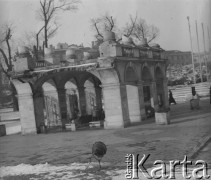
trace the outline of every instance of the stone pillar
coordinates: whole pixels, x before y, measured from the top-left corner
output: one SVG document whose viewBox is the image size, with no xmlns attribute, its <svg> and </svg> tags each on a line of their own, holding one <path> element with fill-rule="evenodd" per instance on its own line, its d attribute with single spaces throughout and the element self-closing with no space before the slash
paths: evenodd
<svg viewBox="0 0 211 180">
<path fill-rule="evenodd" d="M 83 86 L 79 86 L 81 87 L 78 87 L 79 99 L 80 109 L 82 117 L 84 115 L 86 115 L 86 99 L 85 88 Z"/>
<path fill-rule="evenodd" d="M 121 86 L 120 84 L 120 90 L 121 100 L 120 98 L 122 107 L 122 112 L 124 127 L 126 127 L 130 124 L 129 111 L 128 105 L 127 92 L 126 85 L 122 84 Z"/>
<path fill-rule="evenodd" d="M 164 100 L 164 105 L 167 109 L 169 106 L 168 93 L 168 87 L 167 83 L 168 85 L 168 80 L 166 77 L 163 81 L 163 86 Z"/>
<path fill-rule="evenodd" d="M 141 120 L 140 105 L 139 100 L 139 96 L 138 87 L 135 85 L 126 85 L 127 93 L 127 97 L 129 113 L 130 122 L 132 123 L 136 122 L 140 122 Z"/>
<path fill-rule="evenodd" d="M 102 88 L 103 93 L 104 101 L 105 121 L 104 126 L 105 129 L 119 128 L 124 127 L 129 124 L 130 121 L 129 120 L 128 108 L 127 99 L 126 87 L 125 85 L 113 84 L 104 84 L 103 83 Z"/>
<path fill-rule="evenodd" d="M 62 124 L 62 128 L 65 129 L 65 124 L 68 123 L 67 116 L 67 111 L 66 96 L 66 89 L 62 88 L 61 88 L 57 90 L 58 92 L 58 96 L 60 111 L 61 120 Z"/>
<path fill-rule="evenodd" d="M 29 84 L 27 83 L 14 83 L 17 91 L 18 100 L 20 117 L 22 135 L 29 134 L 36 134 L 37 132 L 35 118 L 34 106 L 32 94 L 31 88 Z"/>
<path fill-rule="evenodd" d="M 101 87 L 97 86 L 95 87 L 96 99 L 96 105 L 98 110 L 102 109 L 102 91 Z"/>
<path fill-rule="evenodd" d="M 42 92 L 36 92 L 34 95 L 34 106 L 35 114 L 36 124 L 37 128 L 39 128 L 41 123 L 44 123 L 44 111 L 43 113 L 44 109 L 44 98 L 42 94 Z"/>
<path fill-rule="evenodd" d="M 138 82 L 137 88 L 138 86 L 139 100 L 139 106 L 140 110 L 141 120 L 145 120 L 146 119 L 146 115 L 144 101 L 143 87 L 143 83 L 142 82 Z"/>
<path fill-rule="evenodd" d="M 150 91 L 151 97 L 151 101 L 152 107 L 156 110 L 158 107 L 158 100 L 157 95 L 156 82 L 154 81 L 152 81 L 150 87 L 150 89 L 151 93 Z"/>
</svg>

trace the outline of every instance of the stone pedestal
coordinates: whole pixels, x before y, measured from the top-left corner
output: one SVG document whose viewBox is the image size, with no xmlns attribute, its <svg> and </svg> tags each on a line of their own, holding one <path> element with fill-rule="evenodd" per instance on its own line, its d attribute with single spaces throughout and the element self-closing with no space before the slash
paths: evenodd
<svg viewBox="0 0 211 180">
<path fill-rule="evenodd" d="M 161 125 L 165 125 L 170 124 L 170 112 L 155 112 L 155 120 L 156 124 Z"/>
</svg>

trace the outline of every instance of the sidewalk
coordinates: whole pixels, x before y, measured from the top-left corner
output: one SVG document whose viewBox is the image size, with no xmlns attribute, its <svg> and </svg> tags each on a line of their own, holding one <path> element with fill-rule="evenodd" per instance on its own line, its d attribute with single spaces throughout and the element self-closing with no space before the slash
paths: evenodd
<svg viewBox="0 0 211 180">
<path fill-rule="evenodd" d="M 107 146 L 107 153 L 103 159 L 102 162 L 104 170 L 108 170 L 110 172 L 116 168 L 125 170 L 126 166 L 125 161 L 126 154 L 139 153 L 141 158 L 144 154 L 150 154 L 149 160 L 145 163 L 147 167 L 151 167 L 154 161 L 159 159 L 164 161 L 175 160 L 184 160 L 184 155 L 188 155 L 201 139 L 211 134 L 211 123 L 210 119 L 211 115 L 211 107 L 207 99 L 201 102 L 201 110 L 191 111 L 188 103 L 171 106 L 171 115 L 172 119 L 170 125 L 156 125 L 153 119 L 147 120 L 138 125 L 123 129 L 109 130 L 86 130 L 82 131 L 48 134 L 32 135 L 26 136 L 16 135 L 1 137 L 0 140 L 0 166 L 15 166 L 21 164 L 21 163 L 33 165 L 49 163 L 47 164 L 58 166 L 65 165 L 69 166 L 73 163 L 82 163 L 87 164 L 91 151 L 92 144 L 96 141 L 103 141 Z M 96 168 L 97 164 L 93 163 L 91 167 L 92 171 Z"/>
</svg>

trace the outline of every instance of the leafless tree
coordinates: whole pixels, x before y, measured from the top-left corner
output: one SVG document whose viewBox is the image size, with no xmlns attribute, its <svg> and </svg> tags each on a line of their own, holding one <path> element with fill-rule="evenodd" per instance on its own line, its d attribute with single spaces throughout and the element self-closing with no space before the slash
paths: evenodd
<svg viewBox="0 0 211 180">
<path fill-rule="evenodd" d="M 95 37 L 98 41 L 102 41 L 103 39 L 103 32 L 106 31 L 111 31 L 115 29 L 116 27 L 116 20 L 111 16 L 107 13 L 106 14 L 98 18 L 92 18 L 91 21 L 91 28 L 96 32 Z"/>
<path fill-rule="evenodd" d="M 148 25 L 144 19 L 139 18 L 135 25 L 134 31 L 133 31 L 132 35 L 136 38 L 141 41 L 146 38 L 147 38 L 147 42 L 149 43 L 154 40 L 159 36 L 159 29 L 153 25 Z"/>
<path fill-rule="evenodd" d="M 41 21 L 45 23 L 44 24 L 42 28 L 40 30 L 44 29 L 44 37 L 45 41 L 44 42 L 45 47 L 48 47 L 48 39 L 54 36 L 59 27 L 56 21 L 57 16 L 58 18 L 58 13 L 62 11 L 74 11 L 78 9 L 78 5 L 80 2 L 80 0 L 40 0 L 40 8 L 38 11 L 38 16 Z"/>
<path fill-rule="evenodd" d="M 10 44 L 13 32 L 12 29 L 12 25 L 10 24 L 5 24 L 1 30 L 0 35 L 1 39 L 0 40 L 0 54 L 1 52 L 0 59 L 0 65 L 3 72 L 9 79 L 10 77 L 10 73 L 8 73 L 12 71 L 12 55 L 11 44 Z"/>
<path fill-rule="evenodd" d="M 132 17 L 130 14 L 130 18 L 129 23 L 128 21 L 125 25 L 125 27 L 123 27 L 123 31 L 122 34 L 127 37 L 130 37 L 133 33 L 136 26 L 137 18 L 137 13 L 135 17 Z"/>
<path fill-rule="evenodd" d="M 91 24 L 92 30 L 93 28 L 96 33 L 95 34 L 95 38 L 100 42 L 104 41 L 103 40 L 103 31 L 107 30 L 108 31 L 116 31 L 118 39 L 117 41 L 119 41 L 121 40 L 121 36 L 123 35 L 127 37 L 132 37 L 140 41 L 141 41 L 145 38 L 147 38 L 148 44 L 159 36 L 159 29 L 153 25 L 148 25 L 145 20 L 137 17 L 137 13 L 135 17 L 134 17 L 130 15 L 129 20 L 125 25 L 124 27 L 120 29 L 120 28 L 117 27 L 116 19 L 115 19 L 111 16 L 108 14 L 105 15 L 101 17 L 91 19 Z"/>
</svg>

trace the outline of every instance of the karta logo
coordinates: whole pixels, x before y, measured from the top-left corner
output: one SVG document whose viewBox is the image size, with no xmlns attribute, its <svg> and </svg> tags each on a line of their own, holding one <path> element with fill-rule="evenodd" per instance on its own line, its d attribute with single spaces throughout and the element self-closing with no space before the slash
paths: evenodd
<svg viewBox="0 0 211 180">
<path fill-rule="evenodd" d="M 192 178 L 199 179 L 209 179 L 211 175 L 208 175 L 208 166 L 206 162 L 202 160 L 198 160 L 193 164 L 192 161 L 188 161 L 186 155 L 185 155 L 183 160 L 182 161 L 176 160 L 169 161 L 169 162 L 168 167 L 165 162 L 161 160 L 157 160 L 152 164 L 156 167 L 153 167 L 149 172 L 144 166 L 144 165 L 149 157 L 151 155 L 149 154 L 147 155 L 143 154 L 143 158 L 139 161 L 139 154 L 136 155 L 132 154 L 128 154 L 125 156 L 126 160 L 127 168 L 125 177 L 128 179 L 138 179 L 139 177 L 139 171 L 143 176 L 148 179 L 158 179 L 162 178 L 167 179 L 175 179 L 175 167 L 179 165 L 180 165 L 182 173 L 183 178 L 188 179 Z M 191 168 L 191 173 L 189 172 L 188 174 L 188 165 L 193 165 L 194 165 L 194 168 Z M 167 166 L 168 168 L 169 166 L 169 174 L 165 173 L 167 172 Z"/>
</svg>

